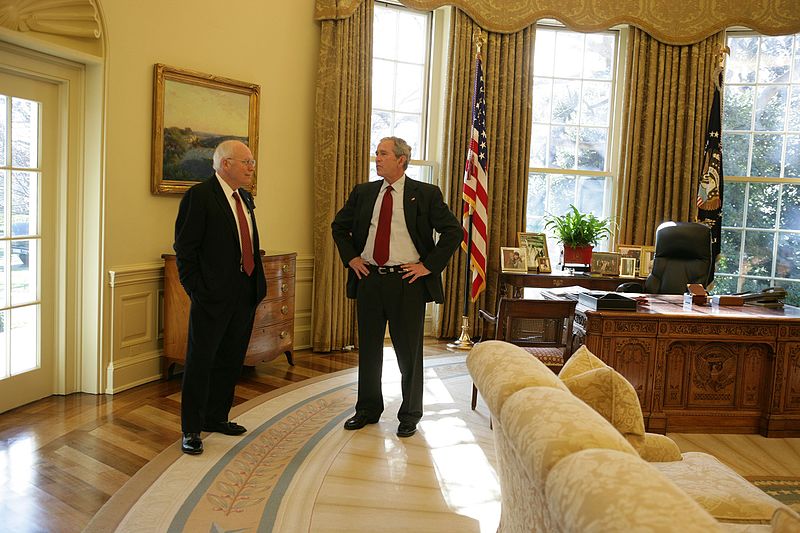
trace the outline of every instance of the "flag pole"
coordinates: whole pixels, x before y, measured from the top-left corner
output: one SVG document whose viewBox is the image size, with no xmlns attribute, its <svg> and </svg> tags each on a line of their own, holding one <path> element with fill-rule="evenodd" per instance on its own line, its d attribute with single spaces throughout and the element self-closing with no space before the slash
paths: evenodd
<svg viewBox="0 0 800 533">
<path fill-rule="evenodd" d="M 463 307 L 461 333 L 459 338 L 447 345 L 450 348 L 462 350 L 470 350 L 475 344 L 472 340 L 469 333 L 470 329 L 469 314 L 470 290 L 471 286 L 471 274 L 472 233 L 473 227 L 472 220 L 474 208 L 469 203 L 468 220 L 468 236 L 466 253 L 467 257 L 465 269 L 465 278 Z"/>
<path fill-rule="evenodd" d="M 474 206 L 463 198 L 462 203 L 463 207 L 468 207 L 468 222 L 466 255 L 464 295 L 461 331 L 459 338 L 447 345 L 450 349 L 469 350 L 476 344 L 472 341 L 469 333 L 471 328 L 469 318 L 469 309 L 472 281 L 471 271 L 472 263 L 473 229 L 473 220 Z M 477 49 L 476 58 L 480 57 L 482 46 L 486 40 L 486 38 L 478 27 L 473 34 L 473 41 Z M 478 98 L 476 93 L 473 98 Z"/>
</svg>

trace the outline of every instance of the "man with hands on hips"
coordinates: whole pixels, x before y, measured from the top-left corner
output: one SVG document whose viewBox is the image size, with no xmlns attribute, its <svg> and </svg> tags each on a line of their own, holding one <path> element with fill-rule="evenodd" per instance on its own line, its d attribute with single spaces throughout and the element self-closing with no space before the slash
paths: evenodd
<svg viewBox="0 0 800 533">
<path fill-rule="evenodd" d="M 408 437 L 414 434 L 423 412 L 423 367 L 422 360 L 425 306 L 428 301 L 443 302 L 443 290 L 440 275 L 462 240 L 463 229 L 444 201 L 441 191 L 437 186 L 413 180 L 405 175 L 411 155 L 411 147 L 397 136 L 381 139 L 376 151 L 376 169 L 383 180 L 356 185 L 332 223 L 332 234 L 342 260 L 348 268 L 347 297 L 356 299 L 359 341 L 358 396 L 354 415 L 345 422 L 344 429 L 355 430 L 379 421 L 384 408 L 381 383 L 384 335 L 387 323 L 401 373 L 402 403 L 397 415 L 400 422 L 397 432 L 398 437 Z M 440 234 L 438 242 L 434 243 L 434 230 Z"/>
</svg>

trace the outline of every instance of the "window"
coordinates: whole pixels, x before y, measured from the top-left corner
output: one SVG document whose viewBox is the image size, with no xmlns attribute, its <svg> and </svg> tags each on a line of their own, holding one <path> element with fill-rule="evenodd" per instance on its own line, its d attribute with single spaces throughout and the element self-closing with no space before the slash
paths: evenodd
<svg viewBox="0 0 800 533">
<path fill-rule="evenodd" d="M 372 83 L 371 151 L 373 155 L 380 139 L 389 136 L 397 136 L 406 140 L 412 148 L 412 161 L 407 171 L 410 177 L 424 181 L 431 181 L 433 163 L 427 160 L 427 120 L 432 12 L 415 12 L 400 6 L 376 4 L 374 12 Z M 379 179 L 375 171 L 374 158 L 370 168 L 370 180 Z"/>
<path fill-rule="evenodd" d="M 717 292 L 731 292 L 758 290 L 772 285 L 785 287 L 789 295 L 787 303 L 800 305 L 800 35 L 769 37 L 743 33 L 729 35 L 727 42 L 731 50 L 726 66 L 723 111 L 723 170 L 725 175 L 721 256 L 717 264 Z"/>
<path fill-rule="evenodd" d="M 40 156 L 39 152 L 40 130 L 40 103 L 31 100 L 0 95 L 0 379 L 20 374 L 37 368 L 39 364 L 38 341 L 39 308 L 38 271 L 38 251 L 41 238 L 38 225 L 39 209 Z"/>
<path fill-rule="evenodd" d="M 609 215 L 612 173 L 611 156 L 612 121 L 614 114 L 615 85 L 617 78 L 617 56 L 619 32 L 613 31 L 585 34 L 558 27 L 540 27 L 536 30 L 533 69 L 532 132 L 527 210 L 527 231 L 536 232 L 545 231 L 543 218 L 547 213 L 563 215 L 573 204 L 581 211 L 605 217 Z"/>
</svg>

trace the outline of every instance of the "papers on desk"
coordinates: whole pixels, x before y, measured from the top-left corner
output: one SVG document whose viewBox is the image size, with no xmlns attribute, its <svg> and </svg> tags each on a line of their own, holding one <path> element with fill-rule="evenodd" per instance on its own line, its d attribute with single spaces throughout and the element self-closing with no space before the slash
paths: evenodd
<svg viewBox="0 0 800 533">
<path fill-rule="evenodd" d="M 579 286 L 568 286 L 566 287 L 557 287 L 545 289 L 541 289 L 541 295 L 548 299 L 564 299 L 577 301 L 580 294 L 585 293 L 592 292 L 590 289 Z"/>
</svg>

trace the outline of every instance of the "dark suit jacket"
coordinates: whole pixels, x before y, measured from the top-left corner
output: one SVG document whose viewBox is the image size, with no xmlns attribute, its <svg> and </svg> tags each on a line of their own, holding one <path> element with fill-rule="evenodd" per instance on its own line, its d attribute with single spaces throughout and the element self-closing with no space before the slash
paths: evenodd
<svg viewBox="0 0 800 533">
<path fill-rule="evenodd" d="M 238 234 L 238 225 L 229 203 L 217 178 L 213 177 L 190 188 L 185 194 L 181 202 L 175 226 L 175 250 L 180 281 L 194 304 L 198 304 L 212 314 L 220 312 L 231 303 L 231 287 L 239 287 L 236 277 L 241 275 L 241 251 Z M 259 238 L 254 213 L 255 205 L 251 194 L 243 189 L 238 189 L 239 194 L 252 222 L 255 265 L 256 293 L 254 302 L 260 302 L 266 294 L 266 284 L 260 254 Z"/>
<path fill-rule="evenodd" d="M 403 201 L 406 225 L 414 245 L 420 255 L 420 260 L 431 273 L 415 283 L 423 281 L 426 289 L 426 301 L 443 302 L 443 290 L 440 275 L 462 240 L 463 231 L 458 221 L 444 202 L 441 191 L 437 186 L 417 181 L 407 177 L 405 181 Z M 343 208 L 338 212 L 332 224 L 333 237 L 345 266 L 349 266 L 349 261 L 362 253 L 366 244 L 374 206 L 381 188 L 383 181 L 376 181 L 356 185 Z M 358 278 L 353 270 L 348 268 L 347 297 L 356 298 Z M 438 242 L 434 244 L 433 235 L 435 229 L 440 235 Z"/>
</svg>

